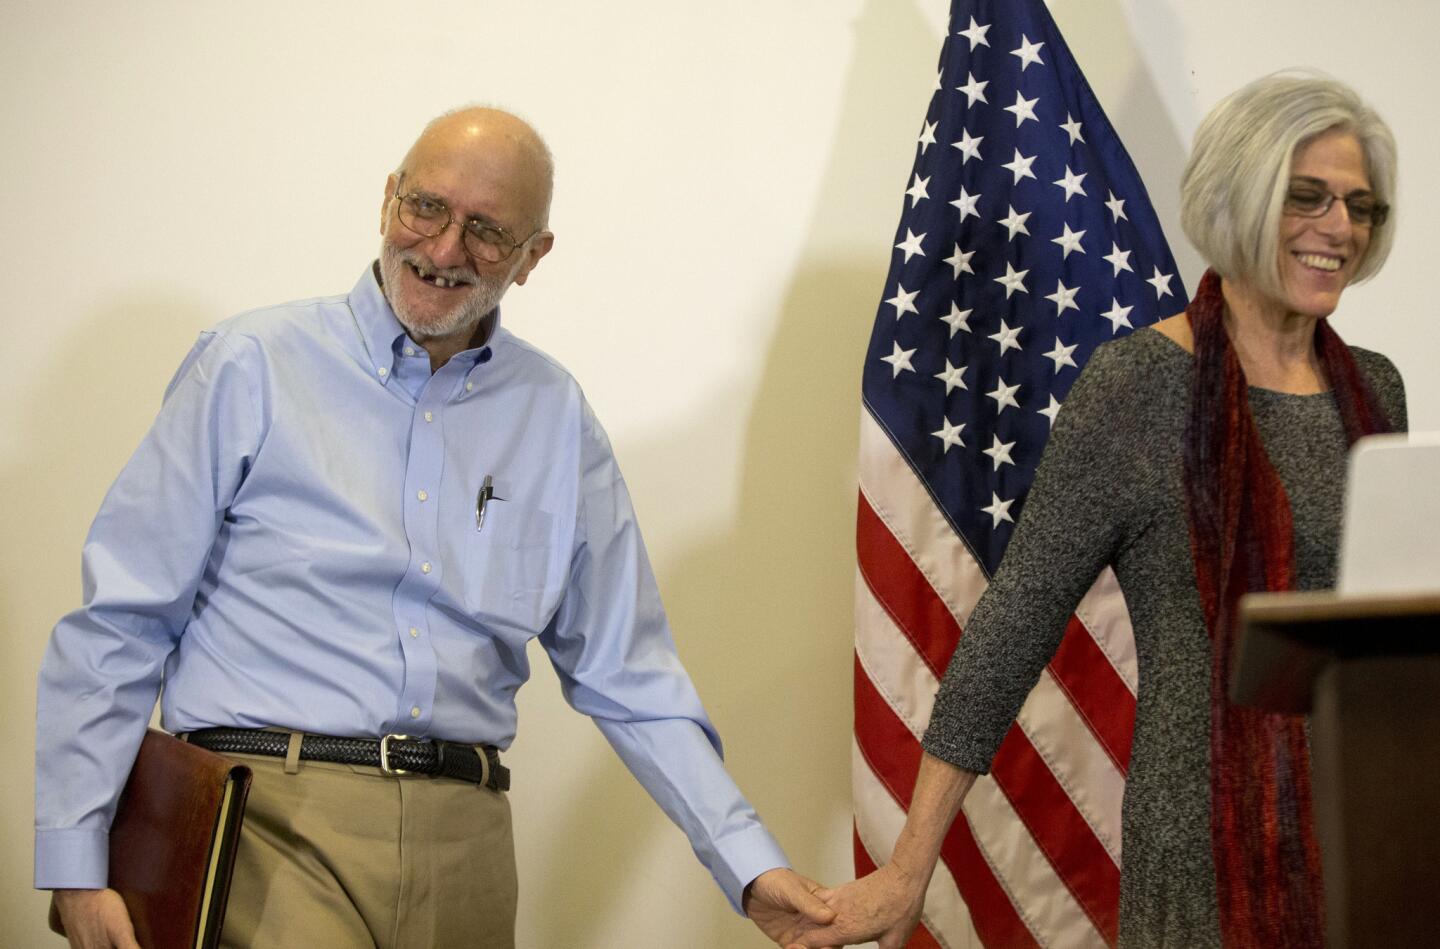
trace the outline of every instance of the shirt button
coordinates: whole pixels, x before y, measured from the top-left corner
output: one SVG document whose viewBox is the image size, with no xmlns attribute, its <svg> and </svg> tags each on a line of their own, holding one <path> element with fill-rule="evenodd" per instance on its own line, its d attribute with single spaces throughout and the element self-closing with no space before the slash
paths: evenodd
<svg viewBox="0 0 1440 949">
<path fill-rule="evenodd" d="M 383 378 L 388 376 L 388 369 L 383 367 L 378 369 L 378 375 Z"/>
<path fill-rule="evenodd" d="M 428 499 L 428 494 L 424 489 L 417 491 L 417 497 L 419 501 L 423 502 Z"/>
<path fill-rule="evenodd" d="M 413 638 L 418 638 L 419 634 L 418 628 L 414 627 L 409 627 L 409 635 Z"/>
<path fill-rule="evenodd" d="M 427 423 L 433 421 L 433 413 L 427 410 L 424 414 L 424 419 Z"/>
<path fill-rule="evenodd" d="M 469 391 L 473 390 L 473 382 L 467 382 L 465 386 L 466 391 Z"/>
<path fill-rule="evenodd" d="M 410 711 L 410 716 L 413 720 L 419 718 L 421 714 L 421 709 L 417 706 L 413 706 Z"/>
<path fill-rule="evenodd" d="M 432 567 L 431 562 L 424 562 L 421 566 L 422 573 L 427 574 L 431 573 Z"/>
<path fill-rule="evenodd" d="M 411 356 L 415 355 L 415 351 L 412 347 L 406 346 L 403 351 L 405 356 Z"/>
</svg>

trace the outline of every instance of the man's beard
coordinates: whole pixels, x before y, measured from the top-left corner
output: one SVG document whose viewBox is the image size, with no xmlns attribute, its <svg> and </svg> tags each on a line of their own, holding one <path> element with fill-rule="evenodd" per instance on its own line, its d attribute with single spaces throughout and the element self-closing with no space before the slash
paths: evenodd
<svg viewBox="0 0 1440 949">
<path fill-rule="evenodd" d="M 467 329 L 473 332 L 476 325 L 498 305 L 518 269 L 518 265 L 502 276 L 486 277 L 468 268 L 439 268 L 415 249 L 400 249 L 387 240 L 382 242 L 381 272 L 387 298 L 399 322 L 418 341 L 433 337 L 447 337 Z M 416 314 L 406 299 L 403 280 L 405 269 L 415 265 L 435 276 L 470 285 L 469 289 L 458 294 L 456 303 L 449 312 L 426 320 Z"/>
</svg>

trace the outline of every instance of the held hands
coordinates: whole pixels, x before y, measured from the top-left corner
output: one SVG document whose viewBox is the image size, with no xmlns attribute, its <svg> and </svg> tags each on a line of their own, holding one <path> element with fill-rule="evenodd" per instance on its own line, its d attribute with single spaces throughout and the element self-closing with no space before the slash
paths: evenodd
<svg viewBox="0 0 1440 949">
<path fill-rule="evenodd" d="M 807 926 L 787 943 L 787 949 L 826 949 L 830 947 L 855 944 L 878 939 L 879 949 L 901 949 L 918 923 L 923 905 L 928 876 L 922 877 L 907 872 L 892 861 L 867 876 L 834 890 L 820 890 L 820 894 L 834 911 L 834 922 L 825 926 Z"/>
<path fill-rule="evenodd" d="M 136 939 L 128 911 L 120 895 L 112 889 L 59 889 L 54 891 L 54 900 L 64 925 L 71 949 L 141 949 Z"/>
<path fill-rule="evenodd" d="M 819 884 L 786 868 L 776 868 L 761 874 L 746 887 L 742 899 L 744 911 L 764 934 L 781 945 L 790 945 L 795 935 L 810 928 L 831 923 L 835 914 L 816 893 L 825 892 Z"/>
</svg>

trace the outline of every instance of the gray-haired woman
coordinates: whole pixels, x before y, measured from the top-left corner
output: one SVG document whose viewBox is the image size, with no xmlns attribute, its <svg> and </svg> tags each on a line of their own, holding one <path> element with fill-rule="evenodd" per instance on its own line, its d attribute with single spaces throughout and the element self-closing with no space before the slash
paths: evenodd
<svg viewBox="0 0 1440 949">
<path fill-rule="evenodd" d="M 1264 77 L 1228 97 L 1201 123 L 1182 186 L 1182 225 L 1210 266 L 1188 311 L 1100 348 L 1069 393 L 1003 563 L 973 614 L 937 695 L 909 814 L 889 862 L 865 878 L 824 894 L 839 912 L 835 924 L 796 938 L 795 946 L 829 946 L 879 937 L 881 949 L 900 947 L 917 922 L 944 837 L 977 775 L 985 772 L 1020 706 L 1059 643 L 1069 614 L 1101 567 L 1113 566 L 1131 612 L 1139 670 L 1135 729 L 1124 804 L 1119 942 L 1130 947 L 1320 945 L 1324 937 L 1319 861 L 1310 815 L 1308 750 L 1303 719 L 1236 708 L 1226 697 L 1235 603 L 1248 590 L 1312 589 L 1333 586 L 1345 453 L 1357 436 L 1406 426 L 1403 386 L 1393 364 L 1378 354 L 1344 346 L 1326 322 L 1348 284 L 1378 272 L 1391 246 L 1396 164 L 1393 136 L 1382 120 L 1345 85 L 1317 75 L 1290 73 Z"/>
</svg>

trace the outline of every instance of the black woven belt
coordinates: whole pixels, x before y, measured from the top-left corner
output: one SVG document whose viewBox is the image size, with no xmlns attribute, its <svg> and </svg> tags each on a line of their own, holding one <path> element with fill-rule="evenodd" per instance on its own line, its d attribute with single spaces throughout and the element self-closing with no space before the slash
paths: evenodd
<svg viewBox="0 0 1440 949">
<path fill-rule="evenodd" d="M 380 768 L 387 774 L 416 773 L 457 779 L 499 791 L 509 791 L 510 771 L 500 763 L 498 750 L 492 746 L 479 746 L 394 735 L 373 739 L 303 734 L 300 759 Z M 219 753 L 264 755 L 283 758 L 287 756 L 290 736 L 288 732 L 232 728 L 212 728 L 190 732 L 186 738 L 193 744 Z"/>
</svg>

